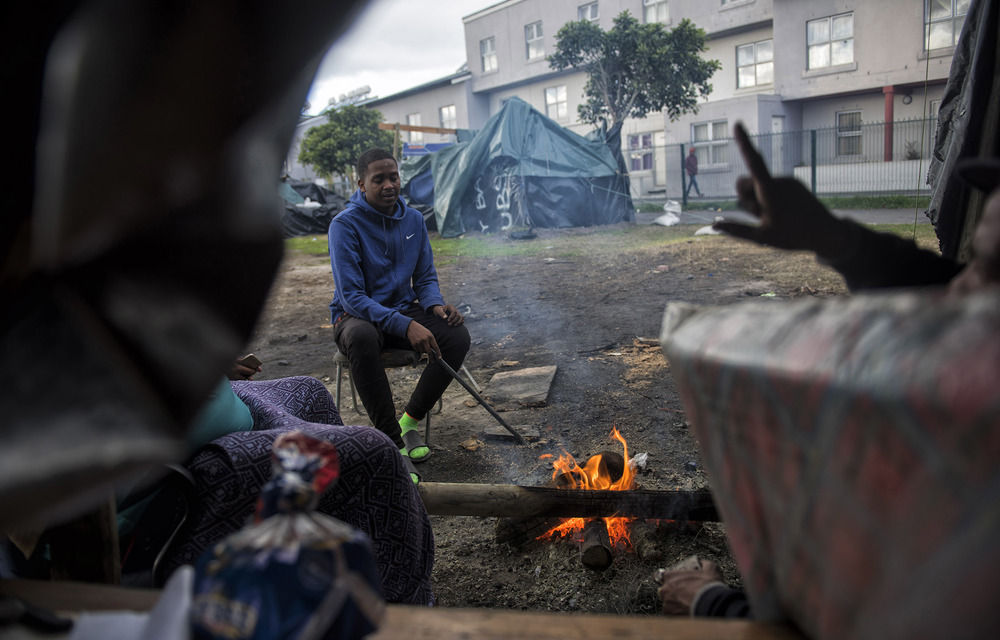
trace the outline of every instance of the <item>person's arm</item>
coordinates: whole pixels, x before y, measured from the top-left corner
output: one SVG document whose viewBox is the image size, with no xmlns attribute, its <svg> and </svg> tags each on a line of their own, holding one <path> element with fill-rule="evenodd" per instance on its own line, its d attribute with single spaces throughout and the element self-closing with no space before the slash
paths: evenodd
<svg viewBox="0 0 1000 640">
<path fill-rule="evenodd" d="M 850 291 L 900 287 L 915 287 L 947 284 L 962 270 L 963 265 L 953 260 L 919 247 L 911 241 L 889 232 L 876 232 L 851 221 L 842 220 L 849 239 L 841 255 L 830 258 L 821 257 L 820 261 L 835 269 L 843 276 Z"/>
<path fill-rule="evenodd" d="M 726 221 L 715 223 L 714 228 L 734 236 L 777 248 L 813 251 L 821 261 L 841 272 L 851 290 L 870 288 L 926 285 L 945 283 L 962 268 L 955 262 L 919 248 L 912 243 L 892 234 L 877 233 L 853 222 L 835 217 L 801 182 L 792 178 L 772 178 L 763 159 L 752 145 L 744 128 L 738 124 L 735 128 L 735 137 L 751 175 L 738 179 L 736 186 L 740 206 L 760 221 L 756 226 Z"/>
<path fill-rule="evenodd" d="M 752 616 L 748 600 L 743 591 L 730 588 L 724 584 L 721 571 L 716 563 L 693 556 L 670 568 L 658 570 L 654 575 L 654 580 L 659 584 L 657 592 L 662 604 L 663 612 L 670 615 L 682 615 L 735 618 L 748 618 Z"/>
<path fill-rule="evenodd" d="M 368 295 L 361 260 L 360 240 L 357 229 L 341 223 L 336 220 L 330 225 L 329 237 L 330 259 L 335 286 L 345 310 L 353 316 L 370 321 L 386 333 L 404 337 L 411 320 L 399 312 L 381 305 Z"/>
<path fill-rule="evenodd" d="M 691 605 L 691 616 L 696 617 L 749 618 L 753 617 L 749 601 L 744 591 L 731 588 L 723 584 L 713 583 L 703 588 L 695 597 Z"/>
</svg>

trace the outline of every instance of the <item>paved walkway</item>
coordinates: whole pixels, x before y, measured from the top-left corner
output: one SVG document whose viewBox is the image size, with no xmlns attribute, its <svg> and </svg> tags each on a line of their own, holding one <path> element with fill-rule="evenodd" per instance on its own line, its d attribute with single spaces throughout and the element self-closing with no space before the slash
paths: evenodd
<svg viewBox="0 0 1000 640">
<path fill-rule="evenodd" d="M 916 211 L 908 209 L 837 210 L 833 210 L 835 215 L 852 219 L 869 224 L 913 224 L 916 220 L 916 224 L 930 224 L 929 220 L 922 209 Z M 710 224 L 719 216 L 736 221 L 752 221 L 753 217 L 741 211 L 718 212 L 710 210 L 689 210 L 681 213 L 680 224 L 705 225 Z M 663 214 L 662 212 L 646 213 L 636 212 L 636 220 L 638 224 L 652 224 Z"/>
</svg>

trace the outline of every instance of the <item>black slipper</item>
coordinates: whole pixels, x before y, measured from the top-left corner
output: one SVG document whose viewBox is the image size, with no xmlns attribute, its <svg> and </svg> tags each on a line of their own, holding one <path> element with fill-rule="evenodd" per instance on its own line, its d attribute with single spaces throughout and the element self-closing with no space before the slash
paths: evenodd
<svg viewBox="0 0 1000 640">
<path fill-rule="evenodd" d="M 412 452 L 415 449 L 422 447 L 427 448 L 427 454 L 420 457 L 407 456 L 415 463 L 421 463 L 427 460 L 431 455 L 431 451 L 422 438 L 418 430 L 414 429 L 402 434 L 402 439 L 408 452 Z"/>
</svg>

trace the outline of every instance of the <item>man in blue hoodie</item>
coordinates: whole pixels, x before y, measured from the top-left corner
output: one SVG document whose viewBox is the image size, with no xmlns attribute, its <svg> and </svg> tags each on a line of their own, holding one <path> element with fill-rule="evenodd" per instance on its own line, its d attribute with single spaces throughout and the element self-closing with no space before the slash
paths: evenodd
<svg viewBox="0 0 1000 640">
<path fill-rule="evenodd" d="M 352 379 L 372 424 L 394 441 L 407 461 L 422 462 L 431 455 L 417 428 L 451 381 L 451 376 L 436 360 L 442 357 L 455 371 L 461 367 L 471 342 L 462 316 L 452 304 L 445 304 L 440 291 L 424 217 L 400 198 L 400 180 L 397 162 L 386 149 L 368 149 L 357 161 L 358 188 L 346 208 L 331 221 L 328 237 L 335 291 L 330 307 L 336 343 L 349 360 Z M 390 385 L 380 359 L 384 348 L 411 348 L 428 355 L 430 359 L 398 422 Z M 410 467 L 414 483 L 420 478 Z"/>
</svg>

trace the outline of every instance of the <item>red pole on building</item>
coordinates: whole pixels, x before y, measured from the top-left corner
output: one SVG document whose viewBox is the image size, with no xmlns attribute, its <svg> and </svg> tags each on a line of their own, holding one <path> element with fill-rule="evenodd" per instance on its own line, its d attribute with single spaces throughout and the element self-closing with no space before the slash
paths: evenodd
<svg viewBox="0 0 1000 640">
<path fill-rule="evenodd" d="M 893 161 L 894 113 L 894 96 L 895 94 L 893 86 L 883 86 L 884 102 L 884 161 L 889 162 Z"/>
</svg>

